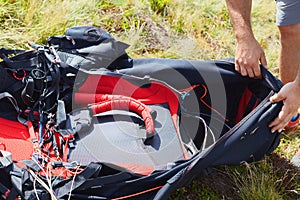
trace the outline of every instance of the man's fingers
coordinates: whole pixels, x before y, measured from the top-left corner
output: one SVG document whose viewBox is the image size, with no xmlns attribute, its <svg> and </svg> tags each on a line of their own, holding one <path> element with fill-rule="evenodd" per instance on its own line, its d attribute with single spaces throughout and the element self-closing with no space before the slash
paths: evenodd
<svg viewBox="0 0 300 200">
<path fill-rule="evenodd" d="M 235 70 L 240 73 L 240 68 L 238 64 L 239 63 L 235 63 Z"/>
<path fill-rule="evenodd" d="M 248 74 L 246 68 L 244 66 L 240 66 L 240 72 L 242 76 L 247 76 Z"/>
<path fill-rule="evenodd" d="M 254 75 L 254 77 L 259 78 L 263 77 L 261 75 L 261 71 L 259 66 L 257 66 L 257 67 L 253 69 Z"/>
<path fill-rule="evenodd" d="M 290 121 L 281 121 L 281 122 L 277 124 L 271 128 L 271 133 L 273 133 L 277 131 L 280 132 L 283 130 L 288 123 Z"/>
<path fill-rule="evenodd" d="M 248 75 L 250 78 L 254 78 L 255 76 L 254 77 L 254 73 L 252 69 L 253 68 L 247 68 L 247 70 L 246 70 Z"/>
<path fill-rule="evenodd" d="M 249 76 L 251 78 L 261 78 L 261 72 L 259 64 L 259 61 L 257 60 L 253 62 L 253 59 L 252 61 L 248 61 L 241 58 L 240 59 L 236 59 L 235 64 L 235 70 L 238 72 L 243 76 Z"/>
<path fill-rule="evenodd" d="M 271 127 L 271 131 L 273 134 L 276 130 L 277 131 L 281 132 L 289 122 L 291 119 L 294 114 L 295 116 L 295 113 L 287 107 L 285 106 L 283 106 L 281 111 L 279 112 L 278 116 L 274 121 L 269 124 L 269 127 Z"/>
<path fill-rule="evenodd" d="M 278 116 L 274 121 L 269 124 L 269 127 L 271 127 L 271 131 L 273 134 L 276 130 L 277 131 L 281 132 L 288 123 L 290 120 L 292 116 L 292 114 L 285 111 L 286 110 L 281 110 Z"/>
</svg>

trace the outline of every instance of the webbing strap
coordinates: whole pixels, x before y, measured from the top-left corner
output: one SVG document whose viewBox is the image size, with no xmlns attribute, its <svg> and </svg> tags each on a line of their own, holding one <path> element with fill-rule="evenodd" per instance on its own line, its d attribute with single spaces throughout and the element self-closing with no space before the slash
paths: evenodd
<svg viewBox="0 0 300 200">
<path fill-rule="evenodd" d="M 4 151 L 0 150 L 0 167 L 4 167 L 2 166 L 6 167 L 9 166 L 12 162 L 12 156 L 10 152 L 6 151 Z"/>
<path fill-rule="evenodd" d="M 0 182 L 0 193 L 6 196 L 7 196 L 7 195 L 10 190 Z"/>
<path fill-rule="evenodd" d="M 100 172 L 102 165 L 95 163 L 90 163 L 83 171 L 74 178 L 74 181 L 70 180 L 62 186 L 60 185 L 58 189 L 57 190 L 57 198 L 60 199 L 67 195 L 74 190 L 75 190 L 80 187 L 80 186 L 86 182 L 86 180 L 92 177 Z M 72 188 L 72 191 L 70 191 L 70 188 Z"/>
<path fill-rule="evenodd" d="M 2 92 L 4 93 L 0 93 L 0 100 L 6 98 L 9 100 L 14 107 L 17 112 L 20 113 L 20 107 L 19 109 L 18 104 L 16 100 L 11 94 L 7 92 Z"/>
<path fill-rule="evenodd" d="M 10 59 L 6 57 L 4 58 L 3 59 L 3 60 L 7 66 L 13 69 L 19 69 L 17 70 L 24 69 L 28 69 L 28 68 L 36 66 L 38 63 L 38 59 L 35 57 L 22 60 L 18 61 L 15 61 Z"/>
<path fill-rule="evenodd" d="M 85 182 L 80 188 L 80 190 L 85 190 L 90 188 L 94 186 L 98 186 L 96 187 L 107 185 L 109 184 L 120 183 L 130 180 L 133 176 L 132 173 L 126 172 L 122 172 L 117 174 L 107 176 L 103 176 L 94 178 Z"/>
<path fill-rule="evenodd" d="M 7 200 L 15 200 L 15 198 L 19 195 L 17 194 L 22 194 L 22 186 L 23 176 L 22 169 L 18 167 L 14 162 L 13 164 L 13 169 L 10 173 L 12 185 L 13 185 L 10 192 L 9 193 Z"/>
<path fill-rule="evenodd" d="M 8 191 L 7 198 L 7 200 L 17 200 L 20 199 L 16 197 L 18 197 L 18 193 L 16 189 L 15 188 L 14 186 L 12 189 Z"/>
<path fill-rule="evenodd" d="M 33 148 L 34 150 L 38 149 L 38 140 L 36 136 L 36 133 L 34 129 L 33 125 L 31 121 L 27 121 L 28 131 L 30 135 L 30 138 L 33 144 Z"/>
<path fill-rule="evenodd" d="M 25 50 L 15 50 L 14 48 L 14 50 L 2 48 L 0 50 L 0 54 L 10 55 L 11 54 L 17 54 L 25 52 Z"/>
</svg>

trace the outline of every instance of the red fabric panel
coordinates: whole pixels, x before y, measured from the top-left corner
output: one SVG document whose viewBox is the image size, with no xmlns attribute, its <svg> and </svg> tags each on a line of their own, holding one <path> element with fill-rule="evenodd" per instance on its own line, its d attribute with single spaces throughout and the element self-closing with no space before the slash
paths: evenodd
<svg viewBox="0 0 300 200">
<path fill-rule="evenodd" d="M 246 109 L 249 104 L 250 101 L 253 95 L 253 93 L 247 88 L 246 88 L 240 100 L 237 113 L 235 119 L 235 124 L 236 124 L 244 118 L 245 112 Z M 256 104 L 253 106 L 256 107 L 257 105 L 257 101 Z"/>
<path fill-rule="evenodd" d="M 18 122 L 7 120 L 3 118 L 0 118 L 0 143 L 4 144 L 6 148 L 6 151 L 8 151 L 12 153 L 12 157 L 14 161 L 17 161 L 26 159 L 30 159 L 31 156 L 33 152 L 33 147 L 27 127 Z"/>
<path fill-rule="evenodd" d="M 125 168 L 135 173 L 147 176 L 151 174 L 154 170 L 154 167 L 150 165 L 146 165 L 134 163 L 129 163 L 118 162 L 114 163 L 115 165 L 124 167 Z"/>
</svg>

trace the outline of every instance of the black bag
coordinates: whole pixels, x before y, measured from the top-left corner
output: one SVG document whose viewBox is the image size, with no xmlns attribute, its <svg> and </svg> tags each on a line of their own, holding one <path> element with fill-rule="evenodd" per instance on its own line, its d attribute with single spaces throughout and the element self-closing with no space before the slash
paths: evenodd
<svg viewBox="0 0 300 200">
<path fill-rule="evenodd" d="M 243 77 L 234 70 L 234 64 L 231 60 L 199 61 L 168 59 L 132 59 L 128 57 L 120 59 L 120 54 L 115 54 L 114 66 L 109 70 L 107 62 L 104 67 L 90 58 L 96 56 L 91 49 L 97 48 L 107 41 L 113 41 L 110 35 L 94 27 L 76 27 L 69 30 L 65 36 L 50 38 L 49 46 L 37 46 L 37 50 L 28 52 L 4 52 L 3 60 L 0 64 L 0 68 L 9 84 L 4 83 L 1 88 L 0 98 L 1 104 L 0 125 L 11 124 L 26 121 L 16 130 L 16 135 L 21 134 L 23 139 L 15 140 L 15 145 L 21 149 L 25 141 L 32 141 L 33 152 L 29 160 L 16 159 L 23 152 L 15 150 L 8 145 L 10 139 L 4 128 L 0 129 L 0 174 L 0 193 L 5 200 L 17 197 L 24 199 L 105 199 L 166 199 L 172 191 L 189 183 L 206 169 L 218 165 L 237 165 L 243 162 L 251 162 L 259 160 L 279 146 L 280 133 L 271 133 L 268 125 L 279 113 L 283 103 L 270 103 L 269 97 L 280 90 L 282 84 L 271 74 L 262 67 L 263 79 L 252 79 Z M 30 79 L 33 79 L 34 90 L 29 96 L 33 102 L 29 104 L 22 95 L 29 94 Z M 27 64 L 18 68 L 20 62 Z M 17 82 L 19 87 L 10 87 Z M 106 60 L 105 53 L 101 59 Z M 112 58 L 109 52 L 107 58 Z M 123 66 L 124 62 L 130 65 Z M 43 87 L 39 86 L 42 81 Z"/>
<path fill-rule="evenodd" d="M 103 30 L 99 28 L 91 26 L 81 26 L 77 27 L 74 27 L 67 29 L 65 35 L 59 36 L 53 36 L 48 38 L 48 44 L 57 48 L 60 57 L 62 61 L 68 65 L 78 69 L 79 68 L 89 70 L 102 68 L 106 68 L 112 70 L 131 67 L 132 63 L 130 58 L 125 51 L 128 47 L 128 45 L 122 42 L 115 40 L 110 34 Z"/>
</svg>

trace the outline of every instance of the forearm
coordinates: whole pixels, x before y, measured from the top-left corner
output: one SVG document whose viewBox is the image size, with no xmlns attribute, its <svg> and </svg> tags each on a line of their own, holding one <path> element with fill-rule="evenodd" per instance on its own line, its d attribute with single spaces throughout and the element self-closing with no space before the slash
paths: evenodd
<svg viewBox="0 0 300 200">
<path fill-rule="evenodd" d="M 226 0 L 227 8 L 228 8 L 230 17 L 233 24 L 233 26 L 235 34 L 237 40 L 253 39 L 254 35 L 252 31 L 251 22 L 251 14 L 252 0 L 245 0 L 241 1 L 233 0 Z"/>
</svg>

